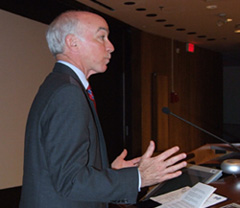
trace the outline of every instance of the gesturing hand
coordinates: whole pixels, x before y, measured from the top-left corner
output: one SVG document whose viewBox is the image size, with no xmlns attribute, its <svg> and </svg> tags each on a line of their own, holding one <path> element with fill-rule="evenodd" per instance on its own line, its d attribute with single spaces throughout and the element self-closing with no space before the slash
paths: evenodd
<svg viewBox="0 0 240 208">
<path fill-rule="evenodd" d="M 111 165 L 112 168 L 114 169 L 118 169 L 130 167 L 134 167 L 138 166 L 140 159 L 140 157 L 132 159 L 133 160 L 127 160 L 129 161 L 124 160 L 127 155 L 127 151 L 125 148 L 122 153 L 115 159 Z"/>
<path fill-rule="evenodd" d="M 181 171 L 179 170 L 187 165 L 188 164 L 184 161 L 185 162 L 176 163 L 179 161 L 185 158 L 186 158 L 186 154 L 184 153 L 179 154 L 175 156 L 171 156 L 174 154 L 178 151 L 179 151 L 179 147 L 175 146 L 154 157 L 152 157 L 155 148 L 155 144 L 152 140 L 149 145 L 148 148 L 142 157 L 139 163 L 139 169 L 141 177 L 141 187 L 143 187 L 153 185 L 178 176 L 181 175 Z"/>
</svg>

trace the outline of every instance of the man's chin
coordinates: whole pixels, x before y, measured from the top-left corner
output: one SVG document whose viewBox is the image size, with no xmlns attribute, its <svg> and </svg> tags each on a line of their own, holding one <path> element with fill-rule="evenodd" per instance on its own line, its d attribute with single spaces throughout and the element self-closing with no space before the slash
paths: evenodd
<svg viewBox="0 0 240 208">
<path fill-rule="evenodd" d="M 107 69 L 108 68 L 106 64 L 103 68 L 102 66 L 102 69 L 98 72 L 100 73 L 104 73 Z"/>
<path fill-rule="evenodd" d="M 106 72 L 107 68 L 107 65 L 104 65 L 106 66 L 96 70 L 92 70 L 92 74 L 91 72 L 90 76 L 96 74 L 102 73 Z"/>
</svg>

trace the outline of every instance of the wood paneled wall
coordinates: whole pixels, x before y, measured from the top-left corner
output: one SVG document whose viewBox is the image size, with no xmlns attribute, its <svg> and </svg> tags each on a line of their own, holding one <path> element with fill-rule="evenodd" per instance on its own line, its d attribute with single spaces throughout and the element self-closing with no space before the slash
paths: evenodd
<svg viewBox="0 0 240 208">
<path fill-rule="evenodd" d="M 157 104 L 158 112 L 158 119 L 161 120 L 161 115 L 166 120 L 168 129 L 168 141 L 164 141 L 160 135 L 157 139 L 157 151 L 163 151 L 166 147 L 166 143 L 170 147 L 174 145 L 179 145 L 182 151 L 190 151 L 206 143 L 219 142 L 195 128 L 174 117 L 159 113 L 162 107 L 159 103 L 152 103 L 157 99 L 152 99 L 152 74 L 157 73 L 158 75 L 167 77 L 168 87 L 162 86 L 169 91 L 163 94 L 168 94 L 168 107 L 174 114 L 178 115 L 211 132 L 220 136 L 222 131 L 222 117 L 223 111 L 222 96 L 223 92 L 222 81 L 222 64 L 221 55 L 215 52 L 203 48 L 195 47 L 195 53 L 190 53 L 186 51 L 186 43 L 184 43 L 142 32 L 140 32 L 139 38 L 140 42 L 133 41 L 133 48 L 137 43 L 139 59 L 133 60 L 133 64 L 140 61 L 139 68 L 133 68 L 133 94 L 139 94 L 133 100 L 133 142 L 138 148 L 141 139 L 142 154 L 146 149 L 150 141 L 153 135 L 152 131 L 153 121 L 152 108 Z M 178 94 L 179 102 L 172 103 L 170 99 L 170 95 L 173 90 Z M 134 118 L 137 114 L 136 109 L 140 109 L 138 119 Z M 159 94 L 157 100 L 161 101 L 161 96 L 167 96 Z M 140 124 L 141 128 L 137 128 L 136 123 Z M 161 87 L 161 83 L 158 83 L 158 87 Z M 139 131 L 135 134 L 134 131 Z M 134 136 L 139 136 L 135 139 Z"/>
</svg>

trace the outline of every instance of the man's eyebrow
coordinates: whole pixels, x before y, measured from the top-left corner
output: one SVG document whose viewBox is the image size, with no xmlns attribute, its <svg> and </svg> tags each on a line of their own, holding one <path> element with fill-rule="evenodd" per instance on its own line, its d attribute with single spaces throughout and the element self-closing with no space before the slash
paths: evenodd
<svg viewBox="0 0 240 208">
<path fill-rule="evenodd" d="M 105 32 L 109 33 L 109 30 L 107 28 L 103 27 L 99 27 L 97 31 L 98 32 L 102 30 L 107 31 Z"/>
</svg>

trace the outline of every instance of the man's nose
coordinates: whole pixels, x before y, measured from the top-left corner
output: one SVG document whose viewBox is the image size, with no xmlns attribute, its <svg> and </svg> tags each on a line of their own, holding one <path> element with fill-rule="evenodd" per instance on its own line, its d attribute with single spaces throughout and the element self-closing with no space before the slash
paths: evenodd
<svg viewBox="0 0 240 208">
<path fill-rule="evenodd" d="M 112 42 L 108 40 L 106 48 L 109 53 L 112 53 L 114 51 L 114 47 L 112 43 L 110 43 Z"/>
</svg>

